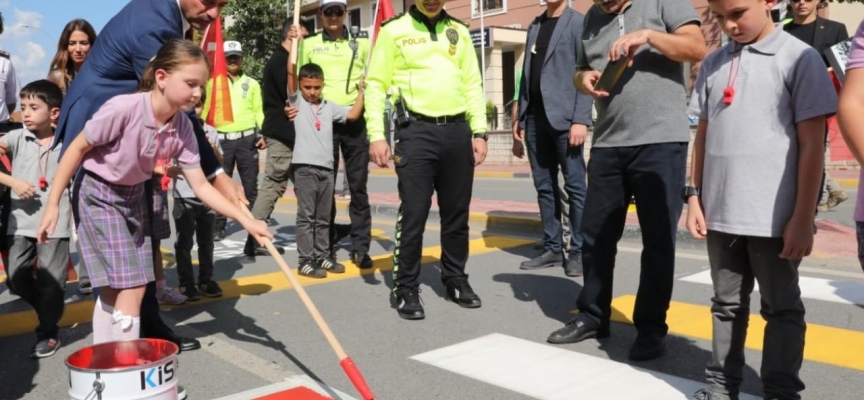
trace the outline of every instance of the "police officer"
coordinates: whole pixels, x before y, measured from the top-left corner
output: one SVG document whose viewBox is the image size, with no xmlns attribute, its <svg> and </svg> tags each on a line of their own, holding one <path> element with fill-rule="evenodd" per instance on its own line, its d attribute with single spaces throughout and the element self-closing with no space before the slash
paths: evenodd
<svg viewBox="0 0 864 400">
<path fill-rule="evenodd" d="M 257 135 L 258 129 L 263 125 L 264 117 L 261 90 L 258 81 L 242 74 L 243 58 L 241 44 L 236 41 L 225 41 L 224 50 L 226 56 L 233 116 L 233 123 L 216 128 L 220 135 L 220 144 L 224 160 L 223 167 L 226 174 L 233 177 L 235 164 L 239 172 L 245 195 L 250 204 L 254 204 L 257 193 L 257 179 L 259 171 L 258 149 L 266 147 L 264 140 Z M 219 215 L 217 219 L 214 234 L 214 240 L 224 240 L 225 233 L 226 217 Z M 213 97 L 208 97 L 204 109 L 204 119 L 209 109 L 209 103 Z M 207 92 L 210 92 L 212 85 L 212 79 L 208 84 Z"/>
<path fill-rule="evenodd" d="M 346 0 L 320 0 L 319 15 L 324 26 L 322 31 L 304 39 L 299 53 L 298 66 L 313 62 L 322 68 L 327 82 L 322 93 L 323 98 L 343 106 L 353 106 L 358 96 L 357 84 L 364 71 L 370 49 L 368 34 L 355 28 L 349 29 L 344 26 L 347 4 Z M 362 119 L 344 124 L 333 124 L 334 160 L 339 160 L 340 148 L 344 159 L 344 172 L 347 177 L 351 197 L 349 211 L 351 221 L 350 232 L 352 239 L 351 260 L 360 268 L 370 268 L 374 265 L 368 254 L 371 240 L 371 215 L 367 190 L 369 155 L 369 147 L 366 135 L 366 122 Z M 331 254 L 336 243 L 341 236 L 339 227 L 334 225 L 336 210 L 334 202 L 331 215 Z"/>
<path fill-rule="evenodd" d="M 11 117 L 16 107 L 19 89 L 19 83 L 16 76 L 15 70 L 11 62 L 11 57 L 9 53 L 5 51 L 0 51 L 0 134 L 4 134 L 13 129 L 21 128 L 21 123 L 11 122 Z M 3 17 L 0 13 L 0 34 L 3 34 Z"/>
<path fill-rule="evenodd" d="M 419 278 L 423 234 L 429 212 L 433 190 L 437 193 L 441 221 L 442 275 L 448 299 L 467 309 L 481 307 L 481 301 L 469 284 L 464 270 L 468 255 L 468 213 L 472 190 L 474 168 L 484 161 L 487 150 L 485 101 L 477 59 L 467 25 L 443 12 L 444 0 L 425 0 L 412 5 L 409 11 L 382 24 L 373 54 L 366 89 L 366 114 L 371 160 L 383 169 L 387 167 L 392 152 L 385 139 L 382 115 L 386 93 L 389 89 L 399 97 L 393 107 L 398 139 L 392 156 L 398 177 L 398 188 L 401 204 L 396 227 L 396 247 L 394 251 L 393 292 L 398 314 L 405 319 L 423 319 L 425 315 L 419 296 Z"/>
</svg>

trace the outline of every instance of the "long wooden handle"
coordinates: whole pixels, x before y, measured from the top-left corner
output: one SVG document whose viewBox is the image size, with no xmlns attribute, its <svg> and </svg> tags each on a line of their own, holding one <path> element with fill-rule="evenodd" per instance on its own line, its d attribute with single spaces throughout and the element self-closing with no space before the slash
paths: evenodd
<svg viewBox="0 0 864 400">
<path fill-rule="evenodd" d="M 292 39 L 290 55 L 291 64 L 296 65 L 298 57 L 298 52 L 299 36 Z M 292 24 L 295 26 L 299 26 L 301 7 L 302 0 L 294 0 L 294 7 L 293 20 Z"/>
<path fill-rule="evenodd" d="M 314 304 L 297 278 L 273 244 L 271 240 L 267 238 L 262 238 L 262 242 L 287 278 L 330 345 L 337 357 L 341 361 L 347 357 L 347 355 L 342 347 Z M 243 211 L 250 218 L 254 218 L 247 208 L 244 206 Z M 296 0 L 299 4 L 299 0 Z"/>
</svg>

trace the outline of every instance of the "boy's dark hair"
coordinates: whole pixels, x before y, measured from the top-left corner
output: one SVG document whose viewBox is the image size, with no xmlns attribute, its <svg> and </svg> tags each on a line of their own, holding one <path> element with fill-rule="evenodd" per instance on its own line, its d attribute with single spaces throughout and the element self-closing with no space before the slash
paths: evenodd
<svg viewBox="0 0 864 400">
<path fill-rule="evenodd" d="M 298 76 L 298 80 L 301 80 L 305 78 L 312 79 L 324 79 L 324 75 L 323 71 L 320 66 L 314 63 L 309 63 L 301 66 Z"/>
<path fill-rule="evenodd" d="M 32 82 L 23 87 L 20 92 L 20 99 L 38 98 L 47 104 L 49 108 L 61 108 L 62 104 L 63 96 L 61 89 L 54 83 L 45 79 Z"/>
</svg>

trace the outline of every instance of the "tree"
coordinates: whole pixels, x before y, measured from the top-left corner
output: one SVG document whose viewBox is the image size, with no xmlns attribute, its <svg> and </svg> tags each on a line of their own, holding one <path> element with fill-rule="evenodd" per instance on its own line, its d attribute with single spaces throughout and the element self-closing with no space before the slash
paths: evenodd
<svg viewBox="0 0 864 400">
<path fill-rule="evenodd" d="M 244 74 L 260 81 L 264 65 L 274 49 L 280 42 L 281 34 L 280 30 L 286 18 L 286 0 L 239 0 L 229 2 L 222 13 L 226 20 L 225 40 L 235 40 L 241 43 L 244 55 Z M 293 0 L 288 0 L 292 9 L 293 9 Z"/>
</svg>

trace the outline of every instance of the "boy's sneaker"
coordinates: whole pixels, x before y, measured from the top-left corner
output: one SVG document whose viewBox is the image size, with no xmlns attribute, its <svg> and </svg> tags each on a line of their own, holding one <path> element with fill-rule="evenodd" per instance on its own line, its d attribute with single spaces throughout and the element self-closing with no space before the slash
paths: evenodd
<svg viewBox="0 0 864 400">
<path fill-rule="evenodd" d="M 179 289 L 179 293 L 187 297 L 187 301 L 196 301 L 200 300 L 200 294 L 198 290 L 194 284 L 190 284 L 186 285 L 181 285 Z"/>
<path fill-rule="evenodd" d="M 78 288 L 79 293 L 82 295 L 89 295 L 93 293 L 92 283 L 89 281 L 79 281 Z"/>
<path fill-rule="evenodd" d="M 738 400 L 738 396 L 734 396 L 723 394 L 718 394 L 713 392 L 707 388 L 703 388 L 698 391 L 693 395 L 692 399 L 695 400 Z"/>
<path fill-rule="evenodd" d="M 175 291 L 171 287 L 166 287 L 157 291 L 157 299 L 159 304 L 168 305 L 179 305 L 185 303 L 188 297 Z"/>
<path fill-rule="evenodd" d="M 469 283 L 467 278 L 461 277 L 451 279 L 445 284 L 446 288 L 447 299 L 455 303 L 464 308 L 479 308 L 482 304 L 481 300 Z"/>
<path fill-rule="evenodd" d="M 422 302 L 419 295 L 419 288 L 404 288 L 398 290 L 394 293 L 398 315 L 403 319 L 412 320 L 421 320 L 425 318 L 425 314 Z"/>
<path fill-rule="evenodd" d="M 32 358 L 45 358 L 54 355 L 59 348 L 61 343 L 58 338 L 45 338 L 37 341 L 32 350 L 31 355 Z"/>
<path fill-rule="evenodd" d="M 216 282 L 211 280 L 211 281 L 204 283 L 199 284 L 198 288 L 203 295 L 210 298 L 220 297 L 223 295 L 223 291 Z"/>
<path fill-rule="evenodd" d="M 328 258 L 322 258 L 319 262 L 318 266 L 328 272 L 335 273 L 345 273 L 345 266 L 342 264 Z"/>
<path fill-rule="evenodd" d="M 301 275 L 313 278 L 326 278 L 327 272 L 315 263 L 310 261 L 307 261 L 300 267 L 298 271 L 300 275 Z"/>
</svg>

